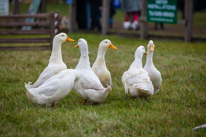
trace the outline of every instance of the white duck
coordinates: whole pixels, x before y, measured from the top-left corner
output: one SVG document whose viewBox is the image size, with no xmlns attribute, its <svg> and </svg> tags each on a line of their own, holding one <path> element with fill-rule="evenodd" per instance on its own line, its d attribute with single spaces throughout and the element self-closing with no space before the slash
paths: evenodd
<svg viewBox="0 0 206 137">
<path fill-rule="evenodd" d="M 133 62 L 128 70 L 129 71 L 124 72 L 123 76 L 122 77 L 122 82 L 124 86 L 125 90 L 125 93 L 130 94 L 134 97 L 142 97 L 140 96 L 146 97 L 154 94 L 154 89 L 149 77 L 147 71 L 142 68 L 142 60 L 143 54 L 147 54 L 145 51 L 145 50 L 144 46 L 139 46 L 136 51 L 135 54 L 135 58 L 134 62 Z"/>
<path fill-rule="evenodd" d="M 68 69 L 67 68 L 67 67 L 65 63 L 64 63 L 62 59 L 61 48 L 62 43 L 64 43 L 66 41 L 75 41 L 71 39 L 64 33 L 59 33 L 61 34 L 58 34 L 54 37 L 53 42 L 52 53 L 50 57 L 49 63 L 48 65 L 40 75 L 36 82 L 32 85 L 29 87 L 34 88 L 39 87 L 41 85 L 47 80 L 53 76 L 54 75 L 58 74 L 60 71 Z M 32 82 L 27 83 L 29 84 Z"/>
<path fill-rule="evenodd" d="M 154 93 L 157 93 L 158 92 L 161 85 L 162 79 L 161 74 L 156 68 L 153 63 L 153 59 L 152 61 L 154 49 L 155 46 L 152 40 L 150 40 L 148 45 L 147 47 L 147 51 L 148 55 L 146 61 L 146 65 L 145 63 L 144 69 L 147 71 L 151 81 L 152 81 L 152 83 L 154 87 Z"/>
<path fill-rule="evenodd" d="M 68 70 L 64 70 L 48 79 L 48 80 L 38 87 L 36 88 L 31 88 L 31 85 L 25 83 L 27 99 L 33 103 L 36 103 L 40 105 L 46 104 L 46 106 L 51 106 L 55 107 L 55 104 L 62 99 L 68 95 L 73 88 L 76 83 L 77 85 L 77 83 L 80 78 L 80 74 L 79 76 L 78 72 L 73 69 L 66 69 Z"/>
<path fill-rule="evenodd" d="M 79 44 L 74 47 L 79 47 L 81 52 L 81 56 L 79 61 L 75 69 L 76 70 L 77 70 L 81 77 L 80 78 L 78 85 L 74 87 L 75 89 L 80 95 L 82 97 L 85 99 L 83 104 L 85 104 L 87 100 L 93 103 L 99 103 L 105 101 L 111 88 L 109 85 L 107 88 L 105 88 L 103 87 L 99 79 L 96 75 L 92 70 L 90 66 L 89 58 L 88 53 L 89 55 L 87 41 L 81 38 L 82 39 L 79 39 L 78 43 Z"/>
<path fill-rule="evenodd" d="M 105 54 L 108 48 L 114 49 L 118 49 L 116 47 L 112 45 L 111 41 L 107 39 L 103 40 L 99 45 L 98 54 L 96 59 L 92 67 L 93 72 L 97 75 L 100 80 L 102 84 L 105 88 L 109 85 L 110 87 L 112 84 L 112 82 L 111 75 L 106 66 L 105 59 Z"/>
</svg>

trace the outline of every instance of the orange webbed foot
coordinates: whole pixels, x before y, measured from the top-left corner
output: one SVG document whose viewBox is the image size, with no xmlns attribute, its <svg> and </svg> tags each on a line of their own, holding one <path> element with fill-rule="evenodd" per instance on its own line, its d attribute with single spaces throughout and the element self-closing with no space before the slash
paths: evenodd
<svg viewBox="0 0 206 137">
<path fill-rule="evenodd" d="M 83 105 L 85 105 L 87 101 L 88 100 L 84 99 Z"/>
</svg>

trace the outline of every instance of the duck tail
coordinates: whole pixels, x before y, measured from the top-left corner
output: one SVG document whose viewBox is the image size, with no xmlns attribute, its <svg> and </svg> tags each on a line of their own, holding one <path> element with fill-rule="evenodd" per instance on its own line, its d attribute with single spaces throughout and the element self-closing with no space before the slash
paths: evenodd
<svg viewBox="0 0 206 137">
<path fill-rule="evenodd" d="M 109 85 L 106 86 L 108 87 L 103 90 L 104 95 L 105 93 L 109 93 L 110 90 L 111 92 L 111 86 Z"/>
<path fill-rule="evenodd" d="M 35 97 L 30 90 L 31 90 L 31 84 L 30 86 L 31 82 L 30 81 L 27 85 L 25 82 L 26 94 L 29 101 L 33 102 L 33 98 Z"/>
<path fill-rule="evenodd" d="M 25 87 L 28 89 L 32 88 L 32 84 L 31 86 L 32 82 L 28 82 L 28 83 L 29 84 L 25 83 Z"/>
<path fill-rule="evenodd" d="M 134 84 L 132 88 L 132 90 L 135 90 L 138 95 L 139 96 L 143 95 L 144 96 L 153 95 L 152 90 L 150 88 L 146 87 L 144 86 L 146 85 L 138 84 Z"/>
</svg>

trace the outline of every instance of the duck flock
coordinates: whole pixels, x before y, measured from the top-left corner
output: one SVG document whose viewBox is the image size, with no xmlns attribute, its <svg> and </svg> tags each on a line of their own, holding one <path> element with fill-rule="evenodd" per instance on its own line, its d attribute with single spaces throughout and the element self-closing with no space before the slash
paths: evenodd
<svg viewBox="0 0 206 137">
<path fill-rule="evenodd" d="M 99 45 L 98 54 L 96 59 L 92 67 L 90 65 L 88 47 L 87 41 L 82 38 L 78 40 L 78 44 L 74 48 L 80 48 L 81 56 L 77 65 L 75 69 L 67 69 L 66 64 L 62 61 L 61 46 L 63 42 L 69 41 L 73 41 L 64 33 L 60 33 L 55 36 L 53 40 L 53 44 L 52 53 L 48 65 L 40 75 L 36 82 L 31 86 L 31 82 L 25 83 L 27 97 L 30 102 L 39 104 L 40 105 L 53 106 L 54 108 L 56 103 L 67 96 L 74 87 L 76 91 L 84 100 L 83 105 L 88 101 L 92 103 L 100 103 L 106 100 L 109 93 L 112 89 L 112 80 L 111 75 L 106 66 L 105 59 L 105 54 L 108 48 L 117 49 L 116 47 L 112 45 L 111 41 L 107 39 L 103 40 Z M 125 93 L 129 94 L 134 97 L 147 97 L 153 95 L 158 92 L 162 81 L 161 74 L 155 67 L 152 60 L 155 45 L 152 40 L 150 40 L 146 52 L 144 46 L 139 46 L 135 53 L 135 59 L 127 71 L 123 74 L 122 78 L 122 82 L 125 89 Z M 142 65 L 142 58 L 144 54 L 147 55 L 146 63 L 143 69 Z"/>
</svg>

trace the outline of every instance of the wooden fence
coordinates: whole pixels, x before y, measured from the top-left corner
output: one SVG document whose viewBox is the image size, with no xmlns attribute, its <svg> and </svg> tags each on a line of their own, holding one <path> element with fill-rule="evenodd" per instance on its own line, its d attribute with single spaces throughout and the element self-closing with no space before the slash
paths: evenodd
<svg viewBox="0 0 206 137">
<path fill-rule="evenodd" d="M 12 15 L 4 16 L 6 15 L 0 16 L 0 50 L 47 50 L 51 50 L 52 48 L 53 37 L 59 32 L 59 13 L 58 11 L 54 13 L 50 13 L 30 14 L 32 15 L 26 14 L 20 14 Z M 34 18 L 34 22 L 25 22 L 26 17 L 27 18 Z M 24 30 L 21 28 L 26 26 L 30 26 L 33 28 L 29 30 Z M 18 43 L 29 43 L 29 44 L 22 46 L 16 46 L 14 45 Z M 2 46 L 3 44 L 1 43 L 9 44 L 6 46 Z M 28 38 L 28 35 L 32 35 L 30 36 Z M 13 38 L 14 36 L 15 34 L 15 38 Z"/>
</svg>

